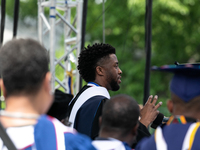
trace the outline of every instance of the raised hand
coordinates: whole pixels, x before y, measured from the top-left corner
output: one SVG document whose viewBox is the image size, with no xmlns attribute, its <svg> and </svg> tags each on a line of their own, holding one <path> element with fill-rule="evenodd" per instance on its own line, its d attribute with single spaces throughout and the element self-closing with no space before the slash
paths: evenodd
<svg viewBox="0 0 200 150">
<path fill-rule="evenodd" d="M 162 102 L 159 102 L 156 106 L 156 104 L 158 97 L 157 95 L 153 96 L 155 97 L 153 98 L 152 94 L 151 97 L 150 95 L 146 103 L 140 111 L 140 122 L 147 127 L 153 122 L 159 113 L 159 111 L 157 110 L 162 104 Z"/>
</svg>

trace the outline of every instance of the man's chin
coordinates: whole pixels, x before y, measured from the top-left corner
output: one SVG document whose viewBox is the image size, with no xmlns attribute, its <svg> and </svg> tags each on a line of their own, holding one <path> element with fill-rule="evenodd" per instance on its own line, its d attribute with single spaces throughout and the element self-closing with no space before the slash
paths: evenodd
<svg viewBox="0 0 200 150">
<path fill-rule="evenodd" d="M 112 90 L 113 91 L 118 91 L 120 88 L 119 84 L 118 86 L 113 87 Z"/>
</svg>

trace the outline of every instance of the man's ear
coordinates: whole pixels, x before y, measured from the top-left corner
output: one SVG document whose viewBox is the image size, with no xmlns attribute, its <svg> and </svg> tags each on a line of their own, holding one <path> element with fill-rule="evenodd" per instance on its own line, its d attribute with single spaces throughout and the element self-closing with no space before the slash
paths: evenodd
<svg viewBox="0 0 200 150">
<path fill-rule="evenodd" d="M 137 123 L 132 129 L 131 134 L 132 132 L 132 135 L 136 136 L 137 134 L 137 130 L 139 126 L 139 123 Z"/>
<path fill-rule="evenodd" d="M 51 90 L 51 73 L 49 72 L 47 72 L 43 83 L 44 85 L 45 91 L 49 92 L 49 93 L 53 92 Z"/>
<path fill-rule="evenodd" d="M 96 69 L 96 73 L 101 76 L 105 75 L 104 74 L 103 68 L 101 66 L 97 66 Z"/>
<path fill-rule="evenodd" d="M 0 87 L 3 93 L 4 98 L 8 97 L 7 96 L 7 93 L 5 88 L 4 83 L 2 79 L 0 79 Z"/>
<path fill-rule="evenodd" d="M 167 103 L 167 107 L 170 113 L 173 113 L 173 106 L 174 108 L 172 100 L 168 100 Z"/>
</svg>

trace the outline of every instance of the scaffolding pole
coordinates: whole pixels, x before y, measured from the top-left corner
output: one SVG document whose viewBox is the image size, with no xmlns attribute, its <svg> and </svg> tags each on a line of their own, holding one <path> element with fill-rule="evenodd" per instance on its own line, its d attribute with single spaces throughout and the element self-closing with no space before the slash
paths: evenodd
<svg viewBox="0 0 200 150">
<path fill-rule="evenodd" d="M 62 88 L 66 92 L 74 95 L 79 91 L 80 85 L 80 76 L 77 70 L 78 58 L 81 50 L 82 26 L 82 18 L 83 0 L 38 0 L 38 38 L 41 43 L 45 46 L 49 53 L 50 63 L 50 71 L 52 75 L 51 86 L 54 93 L 55 89 Z M 56 51 L 57 46 L 56 46 L 58 42 L 56 42 L 58 38 L 57 31 L 58 27 L 62 32 L 62 35 L 59 36 L 64 44 L 64 50 L 62 54 L 58 56 L 56 55 L 57 49 Z M 62 69 L 61 73 L 56 72 L 56 68 Z M 60 37 L 64 37 L 63 39 Z"/>
</svg>

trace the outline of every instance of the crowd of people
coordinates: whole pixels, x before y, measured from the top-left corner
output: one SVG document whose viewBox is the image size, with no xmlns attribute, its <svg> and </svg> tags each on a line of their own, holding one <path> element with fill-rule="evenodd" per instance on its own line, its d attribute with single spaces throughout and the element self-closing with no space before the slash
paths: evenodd
<svg viewBox="0 0 200 150">
<path fill-rule="evenodd" d="M 10 143 L 7 144 L 5 137 L 0 136 L 0 149 L 8 149 L 8 144 L 14 144 L 15 148 L 27 150 L 35 149 L 40 150 L 46 149 L 51 150 L 96 150 L 129 150 L 133 149 L 138 150 L 152 149 L 159 150 L 189 149 L 194 150 L 200 149 L 200 145 L 198 144 L 200 123 L 198 122 L 200 117 L 199 113 L 200 103 L 200 64 L 180 65 L 154 68 L 154 70 L 171 72 L 175 74 L 170 83 L 171 97 L 167 104 L 169 110 L 172 115 L 166 124 L 161 124 L 156 128 L 155 133 L 151 135 L 148 129 L 159 113 L 158 109 L 162 104 L 162 102 L 157 102 L 158 96 L 151 95 L 144 106 L 140 108 L 137 102 L 131 97 L 125 94 L 121 94 L 110 97 L 109 91 L 116 91 L 120 89 L 122 71 L 119 66 L 115 48 L 108 44 L 94 44 L 83 49 L 78 58 L 78 64 L 77 68 L 81 76 L 87 83 L 74 97 L 68 94 L 57 90 L 53 94 L 50 86 L 51 76 L 48 66 L 49 62 L 47 50 L 38 42 L 31 39 L 13 39 L 2 46 L 0 50 L 0 70 L 1 74 L 0 85 L 4 95 L 6 104 L 5 110 L 1 110 L 0 121 L 10 139 Z"/>
</svg>

